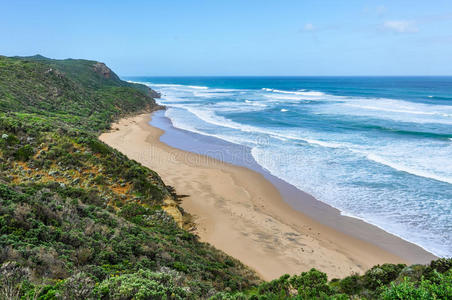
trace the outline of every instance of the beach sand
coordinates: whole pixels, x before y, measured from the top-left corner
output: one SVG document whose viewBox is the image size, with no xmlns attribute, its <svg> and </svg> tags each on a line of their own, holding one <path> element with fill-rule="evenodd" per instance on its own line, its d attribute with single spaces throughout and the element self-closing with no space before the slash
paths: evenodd
<svg viewBox="0 0 452 300">
<path fill-rule="evenodd" d="M 429 254 L 418 247 L 388 234 L 381 236 L 383 231 L 366 224 L 371 230 L 362 225 L 358 231 L 370 238 L 366 241 L 325 225 L 295 209 L 283 200 L 278 189 L 261 174 L 246 168 L 225 163 L 206 156 L 180 150 L 160 142 L 159 138 L 164 131 L 149 125 L 150 113 L 122 119 L 111 126 L 112 130 L 99 136 L 101 140 L 142 164 L 157 172 L 167 185 L 174 186 L 178 194 L 189 196 L 183 198 L 182 207 L 195 218 L 197 226 L 196 232 L 202 241 L 207 242 L 228 254 L 238 259 L 253 269 L 265 280 L 274 279 L 284 274 L 296 274 L 315 268 L 327 273 L 330 278 L 339 278 L 355 273 L 360 273 L 377 264 L 388 263 L 412 263 L 411 257 L 422 256 L 424 261 L 430 258 Z M 400 251 L 389 251 L 371 243 L 373 230 L 379 234 L 379 240 L 387 238 L 392 246 Z M 355 227 L 363 221 L 356 223 L 350 223 L 348 227 Z"/>
</svg>

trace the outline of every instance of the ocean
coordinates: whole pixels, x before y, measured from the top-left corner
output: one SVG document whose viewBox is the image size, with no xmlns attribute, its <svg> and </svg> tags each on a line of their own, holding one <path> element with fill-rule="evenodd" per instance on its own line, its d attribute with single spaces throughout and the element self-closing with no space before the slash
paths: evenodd
<svg viewBox="0 0 452 300">
<path fill-rule="evenodd" d="M 359 218 L 420 246 L 438 256 L 452 257 L 452 77 L 131 77 L 125 79 L 146 84 L 163 95 L 157 102 L 168 107 L 165 113 L 175 127 L 187 131 L 224 140 L 247 148 L 256 162 L 270 173 L 340 210 L 343 215 Z"/>
</svg>

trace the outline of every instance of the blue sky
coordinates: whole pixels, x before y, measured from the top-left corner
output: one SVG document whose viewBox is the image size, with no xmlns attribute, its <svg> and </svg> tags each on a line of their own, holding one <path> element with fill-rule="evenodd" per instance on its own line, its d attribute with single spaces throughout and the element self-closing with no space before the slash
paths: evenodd
<svg viewBox="0 0 452 300">
<path fill-rule="evenodd" d="M 9 56 L 41 54 L 53 58 L 84 58 L 104 61 L 120 75 L 372 75 L 452 75 L 452 0 L 422 1 L 418 0 L 380 1 L 351 0 L 341 1 L 284 1 L 211 0 L 159 1 L 93 1 L 8 1 L 0 0 L 1 13 L 0 24 L 0 54 Z"/>
</svg>

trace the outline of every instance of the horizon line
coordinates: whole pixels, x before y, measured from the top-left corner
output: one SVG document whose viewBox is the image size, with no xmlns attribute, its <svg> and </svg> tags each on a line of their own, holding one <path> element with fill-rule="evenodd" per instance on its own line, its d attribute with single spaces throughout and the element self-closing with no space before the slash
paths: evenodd
<svg viewBox="0 0 452 300">
<path fill-rule="evenodd" d="M 346 77 L 452 77 L 452 74 L 448 75 L 118 75 L 122 78 L 129 77 L 162 77 L 160 78 L 169 77 L 224 77 L 222 78 L 229 77 L 279 77 L 283 78 L 292 77 Z"/>
</svg>

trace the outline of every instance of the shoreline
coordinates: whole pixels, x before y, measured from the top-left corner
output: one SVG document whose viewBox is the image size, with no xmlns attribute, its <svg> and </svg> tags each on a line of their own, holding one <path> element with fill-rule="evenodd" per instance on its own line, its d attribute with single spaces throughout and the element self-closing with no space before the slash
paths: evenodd
<svg viewBox="0 0 452 300">
<path fill-rule="evenodd" d="M 164 115 L 164 110 L 153 112 L 150 125 L 165 131 L 160 137 L 161 142 L 177 149 L 211 157 L 230 164 L 245 167 L 261 174 L 278 189 L 284 201 L 290 204 L 292 208 L 301 212 L 324 225 L 328 226 L 347 234 L 379 246 L 385 250 L 404 258 L 411 263 L 427 263 L 437 258 L 434 254 L 422 247 L 394 233 L 389 232 L 382 228 L 361 218 L 345 214 L 339 209 L 319 200 L 282 179 L 274 175 L 257 163 L 248 147 L 232 143 L 215 137 L 207 136 L 174 127 L 171 120 Z M 183 141 L 188 139 L 189 143 Z"/>
<path fill-rule="evenodd" d="M 296 189 L 292 190 L 281 180 L 276 180 L 248 168 L 227 163 L 208 156 L 193 153 L 169 146 L 160 140 L 165 131 L 150 125 L 150 112 L 123 119 L 112 125 L 113 130 L 100 136 L 101 140 L 158 173 L 166 184 L 173 186 L 179 194 L 187 195 L 180 206 L 196 218 L 197 233 L 202 241 L 210 243 L 217 248 L 238 259 L 253 269 L 265 280 L 274 279 L 286 273 L 295 274 L 315 268 L 327 273 L 330 278 L 344 277 L 353 273 L 360 273 L 377 264 L 387 263 L 414 263 L 425 262 L 436 257 L 419 247 L 403 240 L 361 220 L 340 215 L 339 211 Z"/>
</svg>

